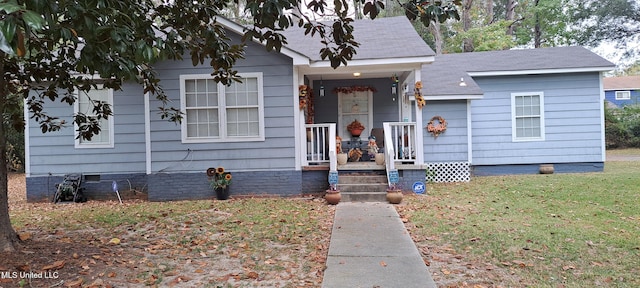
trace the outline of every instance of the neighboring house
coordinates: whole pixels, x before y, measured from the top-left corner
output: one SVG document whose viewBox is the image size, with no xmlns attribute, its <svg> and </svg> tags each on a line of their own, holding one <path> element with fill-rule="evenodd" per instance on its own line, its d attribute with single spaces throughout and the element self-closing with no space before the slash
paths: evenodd
<svg viewBox="0 0 640 288">
<path fill-rule="evenodd" d="M 620 77 L 608 77 L 603 79 L 605 98 L 608 102 L 613 104 L 618 107 L 631 104 L 639 104 L 640 92 L 640 76 L 622 76 Z"/>
<path fill-rule="evenodd" d="M 122 91 L 96 90 L 89 93 L 113 104 L 113 116 L 103 122 L 103 133 L 89 141 L 77 141 L 72 128 L 44 134 L 32 119 L 26 131 L 27 196 L 29 201 L 49 200 L 64 173 L 83 173 L 88 197 L 97 197 L 111 193 L 113 181 L 123 190 L 133 188 L 146 191 L 151 201 L 211 198 L 213 194 L 205 172 L 207 168 L 222 166 L 233 174 L 232 194 L 298 195 L 325 191 L 330 170 L 340 173 L 358 163 L 336 164 L 336 136 L 342 136 L 343 150 L 360 146 L 366 149 L 367 136 L 375 133 L 388 161 L 375 169 L 398 170 L 401 186 L 408 190 L 414 182 L 425 182 L 425 170 L 437 181 L 468 181 L 471 174 L 537 173 L 540 164 L 554 164 L 556 172 L 602 171 L 604 161 L 604 137 L 602 72 L 613 69 L 614 65 L 584 48 L 575 47 L 469 53 L 437 56 L 418 35 L 404 16 L 354 22 L 356 40 L 362 44 L 347 66 L 334 69 L 317 55 L 321 43 L 297 29 L 287 31 L 288 45 L 279 52 L 267 52 L 260 43 L 247 43 L 246 58 L 235 65 L 244 81 L 227 87 L 216 83 L 210 77 L 211 68 L 205 65 L 193 67 L 190 61 L 157 63 L 156 68 L 165 90 L 172 102 L 187 114 L 181 124 L 166 122 L 156 113 L 159 102 L 143 94 L 142 88 L 134 84 L 126 84 Z M 73 108 L 61 103 L 50 103 L 48 112 L 70 120 L 74 111 L 87 109 L 82 99 L 87 95 L 78 95 L 80 101 Z M 449 125 L 437 138 L 425 129 L 434 116 L 441 116 Z M 345 127 L 356 119 L 364 124 L 365 130 L 360 138 L 352 139 Z M 243 27 L 225 19 L 219 20 L 238 41 Z M 310 104 L 301 109 L 299 87 L 309 87 Z M 418 80 L 425 86 L 418 90 L 426 101 L 426 107 L 417 107 L 415 87 Z"/>
</svg>

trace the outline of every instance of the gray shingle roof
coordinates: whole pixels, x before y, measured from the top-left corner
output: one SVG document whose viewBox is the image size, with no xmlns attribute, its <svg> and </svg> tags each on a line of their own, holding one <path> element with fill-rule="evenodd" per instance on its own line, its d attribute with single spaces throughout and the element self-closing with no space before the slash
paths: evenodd
<svg viewBox="0 0 640 288">
<path fill-rule="evenodd" d="M 599 68 L 608 67 L 612 70 L 615 65 L 603 58 L 583 47 L 575 46 L 561 47 L 513 50 L 507 50 L 480 52 L 449 54 L 442 55 L 437 57 L 436 61 L 459 62 L 466 62 L 465 69 L 468 72 L 522 71 L 527 70 L 568 69 L 576 69 Z"/>
<path fill-rule="evenodd" d="M 356 48 L 357 52 L 352 59 L 357 60 L 415 57 L 427 57 L 435 55 L 434 51 L 427 45 L 417 33 L 408 19 L 404 16 L 397 17 L 379 18 L 374 20 L 366 19 L 358 20 L 353 22 L 355 40 L 361 45 Z M 287 39 L 287 47 L 308 57 L 313 61 L 321 61 L 319 50 L 324 47 L 317 35 L 312 38 L 308 35 L 304 35 L 304 29 L 296 26 L 283 32 Z"/>
<path fill-rule="evenodd" d="M 613 69 L 615 65 L 583 47 L 554 47 L 548 48 L 517 50 L 505 50 L 437 55 L 433 64 L 423 65 L 422 74 L 425 90 L 425 95 L 473 95 L 482 94 L 482 90 L 477 85 L 468 75 L 481 74 L 487 75 L 522 74 L 536 73 L 535 71 L 548 73 L 566 71 L 604 71 Z M 465 78 L 466 88 L 458 85 L 461 77 Z"/>
</svg>

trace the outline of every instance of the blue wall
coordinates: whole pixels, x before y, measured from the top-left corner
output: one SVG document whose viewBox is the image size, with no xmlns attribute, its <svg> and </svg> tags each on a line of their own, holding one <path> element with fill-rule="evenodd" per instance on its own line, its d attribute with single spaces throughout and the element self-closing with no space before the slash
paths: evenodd
<svg viewBox="0 0 640 288">
<path fill-rule="evenodd" d="M 616 100 L 615 97 L 615 92 L 617 92 L 613 90 L 611 91 L 605 91 L 605 99 L 609 102 L 619 107 L 621 107 L 625 105 L 629 105 L 640 104 L 640 90 L 618 90 L 621 91 L 630 91 L 630 99 L 628 100 Z"/>
<path fill-rule="evenodd" d="M 603 162 L 603 129 L 601 121 L 602 106 L 599 73 L 575 73 L 571 74 L 554 74 L 492 77 L 473 77 L 485 93 L 483 99 L 471 101 L 473 152 L 472 165 L 481 165 L 558 163 Z M 514 142 L 512 138 L 511 93 L 519 92 L 544 92 L 545 137 L 544 141 L 528 141 Z"/>
<path fill-rule="evenodd" d="M 468 161 L 468 143 L 467 100 L 450 100 L 448 101 L 428 101 L 426 106 L 422 108 L 423 123 L 419 129 L 423 129 L 423 142 L 424 160 L 426 163 L 435 162 L 453 162 Z M 425 129 L 430 119 L 435 116 L 442 116 L 447 122 L 447 130 L 436 138 Z"/>
</svg>

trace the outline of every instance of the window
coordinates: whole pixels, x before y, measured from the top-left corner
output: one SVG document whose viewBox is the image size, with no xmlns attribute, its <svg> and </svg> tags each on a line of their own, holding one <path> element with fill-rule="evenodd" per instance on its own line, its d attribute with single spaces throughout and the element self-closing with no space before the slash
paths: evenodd
<svg viewBox="0 0 640 288">
<path fill-rule="evenodd" d="M 194 143 L 201 142 L 248 141 L 264 141 L 264 135 L 262 73 L 240 73 L 241 83 L 235 82 L 228 86 L 215 82 L 211 75 L 181 75 L 181 104 L 186 116 L 182 122 L 182 141 Z"/>
<path fill-rule="evenodd" d="M 615 99 L 618 100 L 630 100 L 630 91 L 616 91 L 615 94 Z"/>
<path fill-rule="evenodd" d="M 83 113 L 88 116 L 95 116 L 93 109 L 94 108 L 93 101 L 103 101 L 110 105 L 113 112 L 113 90 L 104 88 L 101 85 L 87 92 L 81 91 L 77 91 L 77 100 L 74 106 L 75 113 Z M 89 140 L 79 138 L 76 132 L 75 148 L 110 148 L 114 147 L 114 127 L 113 114 L 107 119 L 103 118 L 99 120 L 101 130 L 99 134 L 94 136 Z"/>
<path fill-rule="evenodd" d="M 513 141 L 521 141 L 544 140 L 544 98 L 542 92 L 536 92 L 532 93 L 512 93 L 512 137 Z"/>
</svg>

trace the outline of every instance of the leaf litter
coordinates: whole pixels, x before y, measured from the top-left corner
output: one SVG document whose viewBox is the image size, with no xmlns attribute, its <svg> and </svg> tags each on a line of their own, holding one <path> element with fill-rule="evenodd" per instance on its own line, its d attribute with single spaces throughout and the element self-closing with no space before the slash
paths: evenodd
<svg viewBox="0 0 640 288">
<path fill-rule="evenodd" d="M 51 277 L 28 279 L 30 287 L 133 287 L 144 286 L 171 287 L 319 287 L 322 281 L 335 208 L 316 198 L 267 198 L 170 202 L 164 203 L 146 202 L 142 200 L 128 200 L 122 205 L 114 201 L 93 201 L 70 204 L 26 203 L 23 174 L 11 174 L 9 204 L 13 224 L 21 240 L 15 253 L 0 253 L 0 272 L 31 271 L 35 273 L 48 272 Z M 0 287 L 21 285 L 22 278 L 0 278 Z"/>
</svg>

